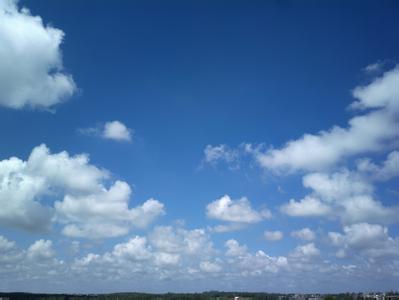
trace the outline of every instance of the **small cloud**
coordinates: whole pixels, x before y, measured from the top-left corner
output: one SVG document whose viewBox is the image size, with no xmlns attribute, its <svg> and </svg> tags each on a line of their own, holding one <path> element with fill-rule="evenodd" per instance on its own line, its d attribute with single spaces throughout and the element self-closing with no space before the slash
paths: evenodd
<svg viewBox="0 0 399 300">
<path fill-rule="evenodd" d="M 118 121 L 111 121 L 113 122 L 109 122 L 105 123 L 103 132 L 102 133 L 102 137 L 106 139 L 110 139 L 120 141 L 130 141 L 132 140 L 131 133 L 131 129 L 127 128 L 122 122 Z"/>
<path fill-rule="evenodd" d="M 314 240 L 316 236 L 314 232 L 314 231 L 310 230 L 312 229 L 306 228 L 302 228 L 304 229 L 293 231 L 291 232 L 291 236 L 298 239 L 305 241 L 309 241 Z"/>
<path fill-rule="evenodd" d="M 267 241 L 278 241 L 282 239 L 283 238 L 283 234 L 282 232 L 277 230 L 278 231 L 266 231 L 264 232 L 264 236 Z"/>
<path fill-rule="evenodd" d="M 237 149 L 233 149 L 226 145 L 222 144 L 217 146 L 207 145 L 204 150 L 204 157 L 202 161 L 202 165 L 208 165 L 215 166 L 221 163 L 226 164 L 230 170 L 237 170 L 240 168 L 239 163 L 239 152 Z"/>
<path fill-rule="evenodd" d="M 222 197 L 214 201 L 207 205 L 207 216 L 210 218 L 222 221 L 237 223 L 242 223 L 247 224 L 256 223 L 261 221 L 265 219 L 271 218 L 272 214 L 268 209 L 264 209 L 259 212 L 253 209 L 249 201 L 245 196 L 237 200 L 231 199 L 227 194 Z"/>
<path fill-rule="evenodd" d="M 363 70 L 367 73 L 373 73 L 381 71 L 384 65 L 384 63 L 380 61 L 375 62 L 377 63 L 373 63 L 366 66 Z"/>
<path fill-rule="evenodd" d="M 127 127 L 126 125 L 119 121 L 115 120 L 115 121 L 106 122 L 105 124 L 102 124 L 95 127 L 91 127 L 78 129 L 78 132 L 84 135 L 100 137 L 104 139 L 108 139 L 123 142 L 131 142 L 132 138 L 133 130 Z"/>
</svg>

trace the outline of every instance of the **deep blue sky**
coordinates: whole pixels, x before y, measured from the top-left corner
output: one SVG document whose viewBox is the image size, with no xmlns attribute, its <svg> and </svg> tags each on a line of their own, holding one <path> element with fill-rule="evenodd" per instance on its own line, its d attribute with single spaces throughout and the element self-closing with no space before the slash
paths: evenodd
<svg viewBox="0 0 399 300">
<path fill-rule="evenodd" d="M 399 1 L 102 1 L 21 1 L 19 5 L 29 8 L 32 15 L 40 15 L 45 23 L 60 29 L 66 34 L 61 45 L 64 72 L 72 74 L 78 90 L 69 100 L 56 106 L 53 112 L 30 109 L 16 110 L 0 108 L 0 136 L 3 142 L 0 151 L 0 160 L 15 156 L 25 161 L 34 147 L 44 142 L 54 154 L 64 150 L 71 154 L 88 153 L 92 164 L 112 172 L 112 178 L 126 181 L 133 189 L 131 208 L 152 197 L 165 204 L 166 214 L 154 222 L 159 225 L 173 224 L 178 220 L 185 220 L 186 229 L 207 228 L 221 223 L 206 217 L 206 205 L 228 193 L 233 200 L 247 196 L 253 208 L 267 207 L 273 213 L 273 218 L 249 226 L 239 231 L 211 234 L 216 247 L 222 249 L 226 240 L 233 238 L 248 246 L 250 251 L 262 250 L 272 256 L 288 255 L 299 243 L 289 235 L 292 230 L 309 227 L 321 235 L 314 243 L 322 250 L 328 247 L 325 240 L 328 231 L 342 231 L 342 223 L 326 218 L 293 218 L 281 213 L 278 208 L 292 198 L 300 199 L 311 191 L 302 187 L 302 177 L 306 172 L 280 176 L 259 166 L 250 158 L 244 157 L 239 169 L 230 170 L 224 163 L 213 165 L 203 163 L 205 146 L 225 144 L 236 150 L 242 143 L 263 144 L 280 149 L 288 140 L 298 139 L 304 134 L 327 130 L 335 125 L 346 127 L 349 119 L 359 113 L 346 109 L 354 100 L 350 92 L 357 86 L 368 84 L 376 77 L 364 72 L 366 66 L 380 61 L 389 70 L 399 61 Z M 119 143 L 80 133 L 79 129 L 98 126 L 112 120 L 119 120 L 134 131 L 132 143 Z M 25 249 L 38 238 L 51 239 L 55 248 L 62 252 L 63 238 L 58 224 L 50 233 L 32 233 L 5 226 L 0 228 L 0 233 Z M 133 230 L 126 236 L 100 241 L 97 252 L 110 251 L 115 244 L 137 234 L 144 235 L 152 229 Z M 397 196 L 386 191 L 395 189 L 394 180 L 379 188 L 378 199 L 389 206 L 397 203 Z M 281 230 L 285 238 L 275 243 L 264 240 L 264 230 Z M 389 225 L 389 232 L 394 239 L 398 233 L 397 224 Z M 349 287 L 337 282 L 330 290 L 344 290 Z M 394 288 L 388 283 L 384 286 L 382 276 L 376 289 Z M 387 152 L 378 152 L 377 163 L 385 159 Z M 324 258 L 335 261 L 332 252 L 326 250 Z M 336 168 L 353 167 L 354 159 Z M 248 289 L 263 290 L 262 286 L 247 285 Z M 367 285 L 358 280 L 358 289 L 366 289 Z M 310 290 L 302 286 L 285 290 Z M 82 256 L 93 250 L 82 250 Z M 357 264 L 349 259 L 347 264 Z M 36 290 L 46 290 L 38 285 Z M 50 198 L 44 201 L 55 202 Z"/>
</svg>

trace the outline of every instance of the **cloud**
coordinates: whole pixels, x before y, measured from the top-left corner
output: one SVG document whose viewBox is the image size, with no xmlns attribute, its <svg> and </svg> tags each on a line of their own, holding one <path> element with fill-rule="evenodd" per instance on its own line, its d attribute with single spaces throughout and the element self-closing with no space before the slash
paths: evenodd
<svg viewBox="0 0 399 300">
<path fill-rule="evenodd" d="M 108 139 L 110 139 L 118 141 L 131 141 L 132 139 L 131 134 L 131 130 L 126 127 L 122 122 L 118 121 L 113 121 L 109 122 L 105 122 L 104 129 L 102 133 L 103 138 Z"/>
<path fill-rule="evenodd" d="M 164 205 L 159 201 L 152 199 L 148 200 L 141 205 L 130 209 L 128 206 L 131 192 L 129 185 L 121 181 L 116 181 L 111 187 L 100 192 L 76 197 L 67 194 L 62 201 L 55 202 L 55 209 L 58 214 L 60 221 L 67 224 L 64 228 L 63 233 L 68 236 L 75 237 L 98 238 L 113 237 L 127 234 L 132 225 L 138 227 L 143 228 L 153 221 L 159 216 L 164 214 Z"/>
<path fill-rule="evenodd" d="M 337 253 L 339 257 L 345 257 L 349 255 L 361 255 L 366 257 L 375 259 L 378 258 L 399 256 L 399 238 L 393 238 L 389 236 L 387 227 L 378 224 L 358 223 L 343 227 L 343 234 L 335 232 L 329 232 L 329 238 L 332 244 L 340 249 Z"/>
<path fill-rule="evenodd" d="M 53 241 L 40 239 L 32 244 L 28 249 L 27 252 L 27 257 L 30 259 L 37 261 L 47 260 L 53 258 L 55 254 L 55 252 L 52 246 L 52 242 Z"/>
<path fill-rule="evenodd" d="M 62 260 L 58 258 L 59 254 L 54 250 L 52 240 L 37 240 L 25 249 L 20 249 L 15 242 L 0 235 L 0 288 L 4 289 L 8 286 L 28 286 L 33 283 L 44 287 L 39 291 L 70 290 L 71 284 L 85 287 L 74 291 L 87 293 L 90 289 L 106 283 L 113 285 L 108 291 L 115 291 L 115 288 L 128 286 L 134 289 L 140 288 L 156 292 L 167 290 L 172 286 L 184 286 L 183 292 L 186 288 L 209 286 L 222 290 L 245 287 L 251 287 L 253 283 L 261 282 L 265 288 L 272 288 L 279 284 L 285 286 L 287 292 L 301 291 L 306 282 L 328 289 L 332 281 L 351 282 L 348 287 L 382 280 L 388 282 L 388 287 L 395 287 L 399 275 L 398 240 L 389 236 L 386 227 L 369 224 L 349 227 L 342 233 L 330 233 L 336 240 L 328 250 L 344 249 L 348 258 L 359 252 L 361 257 L 343 261 L 326 259 L 314 243 L 299 245 L 290 251 L 287 256 L 272 256 L 261 250 L 250 251 L 247 246 L 232 239 L 225 241 L 225 252 L 213 248 L 210 238 L 203 229 L 188 229 L 180 227 L 164 226 L 157 227 L 146 236 L 135 235 L 122 242 L 118 242 L 104 252 L 97 251 L 80 255 L 71 260 Z M 367 279 L 363 276 L 353 276 L 357 274 L 367 274 Z"/>
<path fill-rule="evenodd" d="M 374 182 L 387 180 L 397 175 L 395 168 L 397 156 L 395 151 L 390 154 L 381 167 L 377 166 L 368 159 L 364 159 L 358 162 L 358 166 L 356 171 L 350 171 L 347 169 L 342 169 L 338 172 L 328 173 L 317 172 L 308 174 L 303 177 L 303 186 L 312 190 L 312 192 L 299 201 L 291 199 L 288 203 L 281 206 L 281 211 L 286 214 L 297 217 L 317 216 L 321 217 L 324 216 L 335 219 L 337 218 L 346 224 L 365 222 L 392 223 L 398 221 L 396 216 L 399 214 L 399 206 L 386 207 L 383 203 L 376 199 L 375 192 Z"/>
<path fill-rule="evenodd" d="M 395 145 L 395 140 L 399 135 L 399 124 L 398 120 L 399 108 L 399 66 L 392 70 L 388 71 L 368 85 L 356 87 L 353 91 L 353 95 L 357 100 L 351 104 L 351 108 L 360 111 L 368 110 L 362 115 L 356 116 L 350 119 L 346 128 L 335 126 L 326 131 L 321 131 L 316 134 L 304 134 L 301 138 L 289 141 L 281 149 L 270 149 L 266 151 L 254 150 L 252 152 L 258 162 L 263 168 L 278 172 L 311 171 L 327 169 L 342 161 L 343 159 L 356 155 L 384 150 Z"/>
<path fill-rule="evenodd" d="M 204 229 L 197 229 L 189 230 L 182 228 L 175 228 L 171 226 L 156 226 L 149 236 L 149 240 L 153 248 L 159 251 L 169 253 L 178 253 L 190 256 L 206 256 L 214 252 L 213 245 L 209 237 Z"/>
<path fill-rule="evenodd" d="M 399 151 L 393 151 L 388 155 L 387 159 L 383 162 L 381 166 L 374 164 L 371 160 L 367 158 L 359 159 L 357 163 L 357 168 L 359 172 L 367 173 L 371 176 L 373 180 L 378 181 L 385 181 L 399 175 Z"/>
<path fill-rule="evenodd" d="M 238 150 L 232 149 L 226 145 L 222 144 L 217 146 L 207 145 L 204 150 L 204 155 L 203 164 L 208 164 L 214 166 L 220 163 L 225 163 L 231 170 L 239 169 L 239 157 L 240 153 Z"/>
<path fill-rule="evenodd" d="M 288 203 L 281 206 L 280 209 L 282 212 L 288 215 L 298 217 L 304 217 L 327 216 L 332 212 L 330 207 L 319 200 L 315 198 L 307 196 L 299 201 L 292 199 Z"/>
<path fill-rule="evenodd" d="M 136 207 L 129 208 L 131 189 L 127 183 L 122 181 L 116 181 L 108 188 L 104 185 L 109 178 L 109 172 L 90 164 L 88 155 L 83 154 L 72 156 L 64 151 L 53 155 L 44 144 L 34 148 L 26 162 L 16 157 L 0 161 L 0 204 L 3 208 L 0 212 L 0 223 L 6 226 L 38 231 L 50 229 L 52 222 L 56 221 L 64 225 L 63 233 L 68 236 L 92 238 L 111 237 L 127 234 L 132 226 L 144 228 L 157 217 L 164 213 L 164 205 L 157 200 L 151 199 Z M 52 207 L 50 199 L 59 198 Z"/>
<path fill-rule="evenodd" d="M 204 261 L 200 263 L 200 269 L 205 272 L 210 273 L 214 273 L 222 271 L 222 267 L 218 264 L 213 262 L 205 261 Z"/>
<path fill-rule="evenodd" d="M 75 93 L 76 87 L 71 75 L 63 72 L 62 57 L 60 46 L 65 35 L 63 31 L 48 25 L 44 25 L 40 16 L 32 16 L 27 8 L 18 9 L 16 0 L 9 0 L 0 2 L 0 105 L 15 109 L 21 109 L 26 107 L 47 109 L 62 102 Z"/>
<path fill-rule="evenodd" d="M 244 245 L 242 246 L 239 245 L 238 241 L 234 240 L 235 239 L 231 239 L 225 242 L 225 247 L 227 248 L 226 255 L 227 256 L 233 257 L 246 255 L 248 251 L 247 246 Z"/>
<path fill-rule="evenodd" d="M 79 133 L 90 136 L 95 136 L 116 141 L 123 142 L 131 142 L 132 140 L 133 130 L 127 127 L 126 125 L 119 121 L 115 120 L 116 121 L 110 121 L 100 125 L 96 127 L 82 128 L 78 129 Z"/>
<path fill-rule="evenodd" d="M 214 201 L 207 205 L 207 216 L 210 218 L 222 221 L 241 223 L 256 223 L 266 218 L 270 218 L 271 214 L 269 210 L 263 210 L 259 212 L 253 210 L 248 199 L 244 197 L 237 200 L 232 200 L 227 194 L 222 197 Z"/>
<path fill-rule="evenodd" d="M 15 242 L 7 240 L 5 237 L 1 236 L 0 237 L 0 253 L 5 252 L 6 252 L 15 248 Z"/>
<path fill-rule="evenodd" d="M 291 236 L 299 239 L 305 241 L 310 241 L 315 239 L 316 238 L 316 234 L 311 229 L 306 227 L 302 229 L 294 231 L 291 232 Z"/>
<path fill-rule="evenodd" d="M 208 228 L 209 231 L 219 233 L 223 233 L 237 231 L 243 229 L 248 225 L 244 223 L 234 223 L 234 222 L 232 223 L 218 225 L 211 227 Z"/>
<path fill-rule="evenodd" d="M 280 231 L 265 231 L 264 234 L 265 239 L 268 241 L 278 241 L 282 239 L 283 237 L 283 233 Z"/>
<path fill-rule="evenodd" d="M 316 247 L 314 243 L 312 243 L 314 242 L 303 245 L 297 246 L 292 254 L 293 257 L 298 257 L 304 259 L 309 259 L 320 256 L 320 250 Z"/>
</svg>

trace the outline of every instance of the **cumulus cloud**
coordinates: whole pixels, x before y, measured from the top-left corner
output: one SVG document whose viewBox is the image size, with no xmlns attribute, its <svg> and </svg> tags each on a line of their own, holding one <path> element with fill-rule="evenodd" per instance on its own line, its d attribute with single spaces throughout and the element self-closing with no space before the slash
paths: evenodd
<svg viewBox="0 0 399 300">
<path fill-rule="evenodd" d="M 322 202 L 316 198 L 310 197 L 309 196 L 298 201 L 291 199 L 288 203 L 281 206 L 280 210 L 284 213 L 291 216 L 300 217 L 306 217 L 325 216 L 329 215 L 332 211 L 330 207 Z"/>
<path fill-rule="evenodd" d="M 44 240 L 42 239 L 35 242 L 28 248 L 27 253 L 27 257 L 30 259 L 38 261 L 47 260 L 53 258 L 55 254 L 55 252 L 52 246 L 52 241 L 48 240 Z"/>
<path fill-rule="evenodd" d="M 41 230 L 48 229 L 53 221 L 57 221 L 64 225 L 63 233 L 69 236 L 94 238 L 118 236 L 128 233 L 131 226 L 145 227 L 158 216 L 164 214 L 164 205 L 157 200 L 151 199 L 136 207 L 129 209 L 129 204 L 131 192 L 130 186 L 124 181 L 115 181 L 108 189 L 105 185 L 105 180 L 109 179 L 109 173 L 89 163 L 89 157 L 83 154 L 71 156 L 65 151 L 54 154 L 43 144 L 33 149 L 27 161 L 15 157 L 0 161 L 0 203 L 3 208 L 0 212 L 0 221 L 3 225 L 31 230 Z M 43 198 L 56 198 L 63 200 L 56 201 L 53 207 L 47 200 L 45 205 Z"/>
<path fill-rule="evenodd" d="M 20 249 L 15 242 L 0 236 L 0 288 L 30 283 L 41 283 L 45 286 L 70 289 L 70 285 L 59 285 L 65 282 L 87 287 L 79 292 L 86 292 L 91 288 L 107 282 L 119 286 L 150 289 L 160 290 L 167 289 L 170 285 L 199 286 L 212 284 L 216 289 L 226 289 L 230 287 L 250 286 L 254 282 L 261 282 L 269 288 L 283 283 L 288 286 L 287 291 L 299 290 L 307 281 L 320 286 L 332 280 L 350 281 L 350 285 L 364 283 L 365 278 L 353 274 L 367 274 L 368 279 L 371 275 L 370 283 L 376 279 L 391 280 L 392 286 L 396 286 L 399 267 L 397 244 L 397 240 L 389 237 L 385 228 L 369 224 L 356 228 L 352 226 L 341 233 L 336 233 L 335 242 L 332 249 L 344 248 L 350 256 L 353 249 L 362 249 L 364 257 L 350 263 L 333 262 L 323 258 L 323 254 L 314 243 L 299 245 L 286 256 L 271 256 L 262 250 L 250 251 L 246 245 L 241 244 L 236 240 L 228 240 L 225 244 L 226 253 L 212 247 L 210 252 L 208 244 L 212 242 L 204 229 L 186 229 L 181 227 L 161 226 L 156 228 L 147 236 L 132 236 L 125 241 L 116 243 L 111 249 L 104 252 L 94 252 L 80 255 L 73 260 L 64 261 L 57 258 L 58 254 L 54 251 L 50 240 L 39 240 L 34 242 L 26 249 Z M 45 288 L 41 291 L 51 291 Z"/>
<path fill-rule="evenodd" d="M 308 259 L 314 257 L 316 257 L 320 255 L 320 250 L 316 247 L 314 243 L 308 243 L 308 244 L 297 246 L 294 251 L 292 255 L 295 257 L 299 257 L 301 258 Z"/>
<path fill-rule="evenodd" d="M 122 122 L 118 121 L 113 121 L 109 122 L 104 123 L 104 129 L 102 133 L 103 138 L 108 139 L 110 139 L 118 141 L 130 141 L 132 140 L 131 133 L 131 129 L 128 129 Z"/>
<path fill-rule="evenodd" d="M 309 188 L 313 191 L 303 199 L 299 201 L 291 200 L 287 203 L 281 206 L 281 211 L 286 214 L 297 217 L 318 216 L 326 216 L 330 218 L 338 218 L 344 223 L 374 222 L 385 223 L 398 222 L 397 216 L 399 212 L 399 206 L 386 206 L 376 198 L 375 193 L 374 182 L 386 180 L 397 175 L 394 167 L 396 164 L 396 151 L 388 155 L 387 160 L 380 166 L 373 164 L 370 160 L 358 162 L 358 167 L 356 171 L 350 171 L 342 168 L 339 172 L 327 173 L 318 172 L 305 175 L 303 179 L 303 186 Z M 368 175 L 369 172 L 374 175 Z"/>
<path fill-rule="evenodd" d="M 17 0 L 9 0 L 0 2 L 0 105 L 15 109 L 20 109 L 25 107 L 38 108 L 50 108 L 71 96 L 77 89 L 71 75 L 63 72 L 62 57 L 60 46 L 65 35 L 63 31 L 48 25 L 44 25 L 40 16 L 32 16 L 27 8 L 18 9 Z"/>
<path fill-rule="evenodd" d="M 204 229 L 197 229 L 189 230 L 182 228 L 175 228 L 171 226 L 156 226 L 149 236 L 149 240 L 152 247 L 158 251 L 169 253 L 180 253 L 189 256 L 196 256 L 209 255 L 214 252 L 213 245 L 209 236 Z"/>
<path fill-rule="evenodd" d="M 252 152 L 262 167 L 278 172 L 286 171 L 291 172 L 300 170 L 309 171 L 322 170 L 330 167 L 350 156 L 379 151 L 392 147 L 399 134 L 399 125 L 398 121 L 399 105 L 399 67 L 396 67 L 366 86 L 356 87 L 353 91 L 353 95 L 357 100 L 351 104 L 352 108 L 361 111 L 367 109 L 372 110 L 350 119 L 346 128 L 335 126 L 326 131 L 321 131 L 316 134 L 305 134 L 299 139 L 289 141 L 281 149 L 270 149 L 264 152 L 256 150 Z"/>
<path fill-rule="evenodd" d="M 282 239 L 283 237 L 283 233 L 280 231 L 265 231 L 264 234 L 265 239 L 269 241 L 278 241 Z"/>
<path fill-rule="evenodd" d="M 301 240 L 308 241 L 314 240 L 316 237 L 316 233 L 309 228 L 307 227 L 299 230 L 293 231 L 291 232 L 291 236 L 297 238 Z"/>
<path fill-rule="evenodd" d="M 361 255 L 366 257 L 375 259 L 378 258 L 399 256 L 399 238 L 393 238 L 388 235 L 388 228 L 378 224 L 361 223 L 357 223 L 349 226 L 344 226 L 343 233 L 333 232 L 329 232 L 329 239 L 334 246 L 339 247 L 339 251 L 337 251 L 337 256 L 342 257 L 350 255 Z"/>
<path fill-rule="evenodd" d="M 225 245 L 226 249 L 227 247 L 226 256 L 231 256 L 233 257 L 238 256 L 242 256 L 246 254 L 247 254 L 248 248 L 247 250 L 247 246 L 243 245 L 241 246 L 236 240 L 232 239 L 231 239 L 227 241 L 226 241 Z"/>
<path fill-rule="evenodd" d="M 222 197 L 212 202 L 207 205 L 207 217 L 220 221 L 227 222 L 227 224 L 223 224 L 215 226 L 210 228 L 210 231 L 216 232 L 220 233 L 225 232 L 235 231 L 244 228 L 250 224 L 257 223 L 265 219 L 271 218 L 272 214 L 268 209 L 263 209 L 258 212 L 251 207 L 249 200 L 245 197 L 235 200 L 231 199 L 227 194 Z"/>
<path fill-rule="evenodd" d="M 116 120 L 114 121 L 110 121 L 99 125 L 95 127 L 83 128 L 78 129 L 79 133 L 90 136 L 95 136 L 103 138 L 120 142 L 131 142 L 132 140 L 133 130 L 129 128 L 123 123 L 120 121 Z"/>
<path fill-rule="evenodd" d="M 222 269 L 222 267 L 218 264 L 214 262 L 206 261 L 204 261 L 200 263 L 200 269 L 205 272 L 210 273 L 220 272 Z"/>
</svg>

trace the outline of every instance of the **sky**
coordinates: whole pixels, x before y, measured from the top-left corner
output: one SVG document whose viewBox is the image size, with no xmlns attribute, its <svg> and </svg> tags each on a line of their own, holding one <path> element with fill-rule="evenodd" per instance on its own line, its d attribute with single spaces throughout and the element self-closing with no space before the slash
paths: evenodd
<svg viewBox="0 0 399 300">
<path fill-rule="evenodd" d="M 0 291 L 91 293 L 127 291 L 154 292 L 197 292 L 210 290 L 318 293 L 373 291 L 386 291 L 398 288 L 399 274 L 399 42 L 399 3 L 395 1 L 176 1 L 104 1 L 0 0 Z"/>
</svg>

